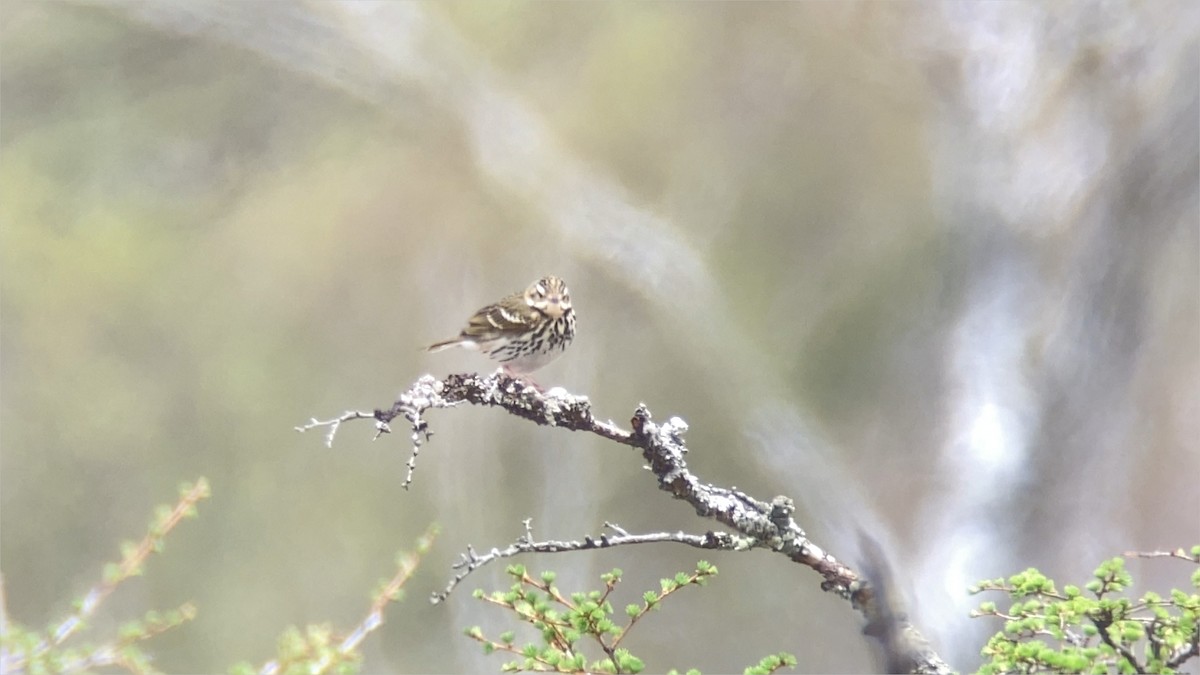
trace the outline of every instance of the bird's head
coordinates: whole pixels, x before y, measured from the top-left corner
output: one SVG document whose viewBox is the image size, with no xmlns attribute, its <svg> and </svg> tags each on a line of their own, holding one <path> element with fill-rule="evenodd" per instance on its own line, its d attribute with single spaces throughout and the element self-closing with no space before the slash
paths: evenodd
<svg viewBox="0 0 1200 675">
<path fill-rule="evenodd" d="M 559 278 L 555 276 L 546 276 L 531 284 L 525 291 L 525 302 L 531 307 L 541 312 L 552 319 L 558 319 L 570 311 L 572 307 L 569 291 L 565 283 Z"/>
</svg>

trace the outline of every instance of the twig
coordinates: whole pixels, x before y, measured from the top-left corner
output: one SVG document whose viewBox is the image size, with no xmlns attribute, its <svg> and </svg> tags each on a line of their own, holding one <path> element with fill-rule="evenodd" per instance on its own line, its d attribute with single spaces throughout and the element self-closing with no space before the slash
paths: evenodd
<svg viewBox="0 0 1200 675">
<path fill-rule="evenodd" d="M 1200 556 L 1194 556 L 1190 555 L 1181 547 L 1171 551 L 1150 551 L 1146 552 L 1130 551 L 1123 552 L 1124 557 L 1150 558 L 1171 557 L 1195 563 L 1200 563 Z"/>
<path fill-rule="evenodd" d="M 431 526 L 417 541 L 414 553 L 402 552 L 397 556 L 397 572 L 375 596 L 366 616 L 347 637 L 341 640 L 336 649 L 324 653 L 318 661 L 306 666 L 308 672 L 316 674 L 328 672 L 343 659 L 355 653 L 365 638 L 384 623 L 384 611 L 389 602 L 394 602 L 400 599 L 403 587 L 415 573 L 424 554 L 428 552 L 437 533 L 437 527 Z M 281 672 L 291 672 L 287 669 L 294 664 L 285 664 L 275 659 L 265 663 L 258 671 L 259 675 L 276 675 Z"/>
<path fill-rule="evenodd" d="M 376 419 L 377 412 L 372 413 L 351 410 L 338 417 L 327 420 L 319 420 L 312 417 L 307 424 L 294 427 L 296 431 L 302 433 L 318 427 L 329 427 L 326 437 L 326 446 L 331 448 L 336 433 L 343 422 L 358 419 Z M 386 422 L 377 420 L 375 440 L 384 433 L 390 433 L 390 428 Z"/>
<path fill-rule="evenodd" d="M 374 419 L 376 429 L 375 440 L 385 433 L 391 433 L 390 421 L 402 415 L 409 421 L 412 431 L 412 451 L 406 465 L 406 475 L 401 485 L 406 490 L 411 485 L 420 448 L 432 435 L 427 423 L 420 415 L 428 409 L 453 407 L 464 401 L 441 396 L 444 384 L 428 375 L 421 378 L 408 390 L 401 393 L 390 409 L 369 412 L 349 410 L 338 417 L 327 420 L 310 419 L 309 423 L 293 428 L 300 433 L 319 427 L 330 427 L 326 437 L 326 446 L 331 448 L 336 433 L 343 422 L 359 419 Z"/>
<path fill-rule="evenodd" d="M 753 540 L 725 533 L 711 531 L 701 535 L 688 534 L 683 532 L 667 533 L 630 534 L 616 526 L 606 523 L 606 527 L 615 531 L 615 535 L 601 534 L 598 539 L 587 535 L 583 540 L 560 541 L 556 540 L 534 541 L 530 527 L 531 519 L 524 519 L 525 533 L 503 549 L 493 548 L 487 553 L 479 555 L 470 544 L 466 552 L 460 555 L 460 560 L 452 565 L 452 569 L 459 570 L 442 591 L 432 593 L 430 600 L 433 605 L 445 600 L 470 573 L 496 560 L 531 553 L 557 553 L 600 549 L 626 545 L 654 543 L 679 543 L 702 549 L 736 551 L 753 547 Z"/>
<path fill-rule="evenodd" d="M 398 568 L 397 572 L 373 601 L 368 614 L 352 633 L 343 640 L 339 648 L 344 654 L 356 650 L 365 637 L 384 622 L 384 610 L 389 602 L 397 601 L 400 597 L 401 590 L 416 571 L 424 554 L 428 552 L 437 533 L 436 527 L 431 527 L 418 541 L 414 553 L 401 553 L 397 560 Z"/>
</svg>

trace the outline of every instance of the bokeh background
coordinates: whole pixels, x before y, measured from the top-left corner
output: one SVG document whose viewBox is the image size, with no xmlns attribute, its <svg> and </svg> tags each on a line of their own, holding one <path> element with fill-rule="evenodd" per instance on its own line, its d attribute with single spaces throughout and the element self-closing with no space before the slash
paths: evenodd
<svg viewBox="0 0 1200 675">
<path fill-rule="evenodd" d="M 453 334 L 472 310 L 551 272 L 568 280 L 581 322 L 575 346 L 538 380 L 589 395 L 598 413 L 624 422 L 639 402 L 689 421 L 690 465 L 702 479 L 765 497 L 791 495 L 813 539 L 853 563 L 860 531 L 883 543 L 914 621 L 958 668 L 974 668 L 988 623 L 968 619 L 967 584 L 1031 567 L 1080 583 L 1098 561 L 1126 550 L 1193 545 L 1200 534 L 1200 239 L 1198 235 L 1200 6 L 1193 2 L 911 3 L 7 2 L 0 6 L 0 312 L 0 558 L 8 617 L 35 626 L 62 616 L 183 480 L 206 475 L 215 492 L 139 578 L 111 597 L 95 627 L 97 640 L 118 621 L 193 599 L 199 618 L 151 645 L 166 672 L 219 672 L 238 660 L 264 661 L 286 624 L 358 622 L 376 581 L 391 574 L 393 556 L 435 520 L 445 533 L 368 649 L 367 672 L 490 672 L 501 665 L 460 634 L 470 624 L 496 635 L 509 617 L 470 598 L 471 587 L 506 587 L 501 564 L 475 574 L 445 606 L 427 604 L 461 550 L 509 543 L 529 516 L 539 538 L 578 538 L 613 520 L 633 532 L 713 527 L 661 492 L 630 450 L 474 407 L 438 412 L 411 491 L 399 489 L 409 448 L 402 433 L 372 443 L 369 423 L 343 426 L 333 448 L 292 428 L 310 417 L 383 406 L 420 374 L 492 369 L 472 353 L 423 354 L 421 346 Z M 876 670 L 854 611 L 819 589 L 816 575 L 767 553 L 710 556 L 722 573 L 708 590 L 679 594 L 626 644 L 654 670 L 738 671 L 771 651 L 795 652 L 803 673 Z M 702 556 L 688 548 L 661 546 L 524 559 L 533 569 L 556 568 L 563 588 L 590 588 L 614 565 L 627 571 L 619 607 Z M 1158 590 L 1187 583 L 1184 564 L 1132 561 L 1135 576 Z"/>
</svg>

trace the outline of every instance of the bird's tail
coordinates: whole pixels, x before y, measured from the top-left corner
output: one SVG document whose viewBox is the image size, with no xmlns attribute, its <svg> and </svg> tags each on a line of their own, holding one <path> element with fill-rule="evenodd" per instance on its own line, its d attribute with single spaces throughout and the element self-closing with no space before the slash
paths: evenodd
<svg viewBox="0 0 1200 675">
<path fill-rule="evenodd" d="M 438 352 L 449 348 L 463 345 L 469 341 L 460 336 L 451 339 L 435 343 L 426 348 L 426 351 L 433 353 L 434 352 Z"/>
</svg>

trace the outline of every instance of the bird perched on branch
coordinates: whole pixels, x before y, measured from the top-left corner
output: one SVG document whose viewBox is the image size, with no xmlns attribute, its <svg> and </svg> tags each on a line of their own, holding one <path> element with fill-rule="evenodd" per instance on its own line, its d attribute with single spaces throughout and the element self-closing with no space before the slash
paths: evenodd
<svg viewBox="0 0 1200 675">
<path fill-rule="evenodd" d="M 506 374 L 520 378 L 548 364 L 560 356 L 574 338 L 576 322 L 568 288 L 562 280 L 555 276 L 546 276 L 534 282 L 522 292 L 517 292 L 478 310 L 457 337 L 428 346 L 428 352 L 436 352 L 451 347 L 459 346 L 479 351 L 501 364 Z"/>
</svg>

